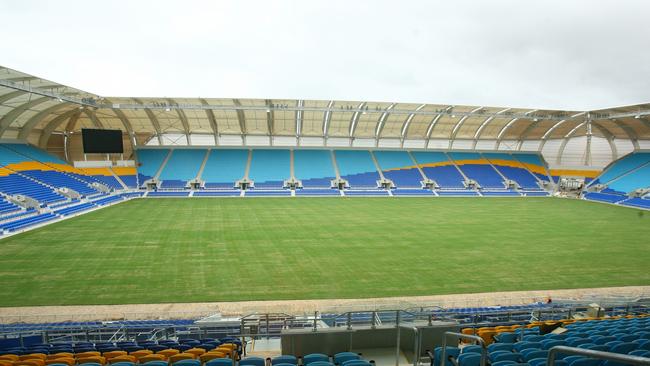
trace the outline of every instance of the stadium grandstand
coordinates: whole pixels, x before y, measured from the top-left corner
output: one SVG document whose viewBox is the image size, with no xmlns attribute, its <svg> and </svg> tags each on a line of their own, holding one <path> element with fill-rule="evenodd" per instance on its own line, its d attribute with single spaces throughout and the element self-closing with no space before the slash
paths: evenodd
<svg viewBox="0 0 650 366">
<path fill-rule="evenodd" d="M 1 66 L 0 73 L 0 262 L 3 268 L 0 325 L 0 366 L 137 366 L 363 366 L 395 364 L 462 366 L 650 364 L 650 303 L 648 299 L 648 211 L 650 207 L 650 104 L 583 111 L 365 101 L 122 97 L 100 96 Z M 23 313 L 26 306 L 87 305 L 133 306 L 117 315 L 104 309 L 49 315 L 39 306 L 34 314 Z M 173 312 L 165 310 L 138 311 L 138 305 L 175 303 L 195 310 Z M 198 311 L 188 303 L 219 303 L 218 308 Z M 483 297 L 450 295 L 481 292 Z"/>
</svg>

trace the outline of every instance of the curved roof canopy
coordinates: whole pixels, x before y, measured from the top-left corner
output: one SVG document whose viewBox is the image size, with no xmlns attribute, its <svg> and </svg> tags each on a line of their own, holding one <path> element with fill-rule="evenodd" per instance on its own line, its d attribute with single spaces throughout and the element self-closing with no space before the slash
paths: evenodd
<svg viewBox="0 0 650 366">
<path fill-rule="evenodd" d="M 358 101 L 262 99 L 182 98 L 112 97 L 99 96 L 0 66 L 0 137 L 6 139 L 29 139 L 44 147 L 52 133 L 68 133 L 91 127 L 123 130 L 131 136 L 144 135 L 162 140 L 161 136 L 168 134 L 179 134 L 183 135 L 204 134 L 212 136 L 217 144 L 220 137 L 230 135 L 247 136 L 274 136 L 367 139 L 381 140 L 388 139 L 400 141 L 446 139 L 451 147 L 455 140 L 471 140 L 474 147 L 480 140 L 515 141 L 540 140 L 565 139 L 581 136 L 599 136 L 608 140 L 619 139 L 631 140 L 638 149 L 638 140 L 650 138 L 650 104 L 645 104 L 589 111 L 548 110 L 544 109 Z"/>
</svg>

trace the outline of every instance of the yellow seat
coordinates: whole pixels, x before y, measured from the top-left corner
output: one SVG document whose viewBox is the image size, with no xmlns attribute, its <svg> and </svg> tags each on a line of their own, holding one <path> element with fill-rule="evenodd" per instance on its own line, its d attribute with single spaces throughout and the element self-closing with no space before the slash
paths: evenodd
<svg viewBox="0 0 650 366">
<path fill-rule="evenodd" d="M 180 353 L 169 357 L 169 363 L 172 364 L 178 361 L 182 360 L 191 359 L 195 359 L 196 357 L 195 355 L 188 353 Z"/>
<path fill-rule="evenodd" d="M 86 358 L 91 357 L 96 357 L 101 356 L 101 353 L 96 351 L 87 351 L 89 352 L 85 352 L 77 353 L 74 355 L 76 359 Z"/>
<path fill-rule="evenodd" d="M 100 363 L 98 364 L 103 365 L 106 363 L 106 359 L 104 357 L 100 356 L 89 356 L 91 357 L 77 358 L 77 363 L 81 365 L 81 364 L 88 363 Z"/>
<path fill-rule="evenodd" d="M 139 358 L 138 361 L 141 365 L 142 364 L 152 361 L 166 361 L 167 357 L 165 355 L 159 354 L 149 354 L 151 355 L 146 355 Z"/>
<path fill-rule="evenodd" d="M 33 353 L 31 354 L 23 355 L 18 358 L 21 360 L 27 360 L 36 359 L 45 360 L 47 357 L 47 355 L 42 353 Z"/>
<path fill-rule="evenodd" d="M 49 359 L 45 361 L 46 365 L 55 364 L 65 364 L 69 366 L 73 366 L 76 364 L 76 360 L 73 358 L 69 357 L 67 358 L 63 358 Z"/>
<path fill-rule="evenodd" d="M 20 359 L 18 355 L 12 354 L 6 354 L 0 356 L 0 360 L 11 361 L 17 361 Z"/>
<path fill-rule="evenodd" d="M 128 353 L 125 351 L 107 351 L 109 352 L 105 352 L 101 355 L 104 357 L 108 360 L 115 358 L 119 356 L 127 355 Z"/>
<path fill-rule="evenodd" d="M 478 332 L 477 335 L 483 339 L 486 345 L 488 345 L 494 342 L 494 335 L 497 333 L 493 330 L 484 330 Z"/>
<path fill-rule="evenodd" d="M 139 351 L 134 351 L 129 353 L 129 355 L 131 355 L 137 358 L 153 354 L 153 351 L 149 350 L 137 350 Z"/>
<path fill-rule="evenodd" d="M 118 362 L 129 362 L 136 363 L 138 360 L 135 356 L 131 355 L 122 355 L 107 359 L 107 360 L 109 364 L 110 364 Z"/>
<path fill-rule="evenodd" d="M 166 349 L 164 350 L 158 351 L 157 354 L 164 355 L 166 359 L 167 358 L 169 357 L 180 353 L 180 351 L 176 349 Z"/>
<path fill-rule="evenodd" d="M 28 359 L 26 360 L 22 360 L 16 361 L 12 364 L 15 366 L 45 366 L 45 364 L 44 360 L 38 359 Z"/>
<path fill-rule="evenodd" d="M 213 359 L 221 358 L 225 358 L 226 354 L 221 352 L 213 351 L 209 351 L 209 352 L 202 354 L 199 358 L 201 362 L 201 363 L 205 363 Z"/>
<path fill-rule="evenodd" d="M 0 366 L 13 366 L 14 361 L 5 359 L 0 359 Z"/>
<path fill-rule="evenodd" d="M 61 353 L 51 354 L 47 356 L 47 359 L 52 359 L 69 358 L 73 358 L 74 360 L 74 353 L 62 352 Z"/>
<path fill-rule="evenodd" d="M 192 348 L 185 351 L 183 352 L 193 354 L 198 358 L 201 355 L 207 352 L 206 351 L 206 350 L 202 348 Z"/>
</svg>

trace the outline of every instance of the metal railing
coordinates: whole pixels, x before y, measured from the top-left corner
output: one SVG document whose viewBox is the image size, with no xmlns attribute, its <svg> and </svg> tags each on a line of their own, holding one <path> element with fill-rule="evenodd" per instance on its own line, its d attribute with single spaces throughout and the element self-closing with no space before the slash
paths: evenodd
<svg viewBox="0 0 650 366">
<path fill-rule="evenodd" d="M 547 360 L 547 366 L 554 366 L 557 354 L 561 353 L 564 354 L 569 354 L 604 360 L 636 365 L 650 366 L 650 358 L 646 358 L 637 356 L 592 350 L 565 346 L 555 346 L 550 349 Z"/>
</svg>

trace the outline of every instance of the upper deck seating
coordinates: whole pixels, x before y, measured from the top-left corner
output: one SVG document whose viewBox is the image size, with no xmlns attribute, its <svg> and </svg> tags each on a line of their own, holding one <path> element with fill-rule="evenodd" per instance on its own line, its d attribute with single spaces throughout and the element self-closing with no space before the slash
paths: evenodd
<svg viewBox="0 0 650 366">
<path fill-rule="evenodd" d="M 650 153 L 631 153 L 617 160 L 609 165 L 596 179 L 592 181 L 590 185 L 599 184 L 606 184 L 619 177 L 650 162 Z"/>
</svg>

